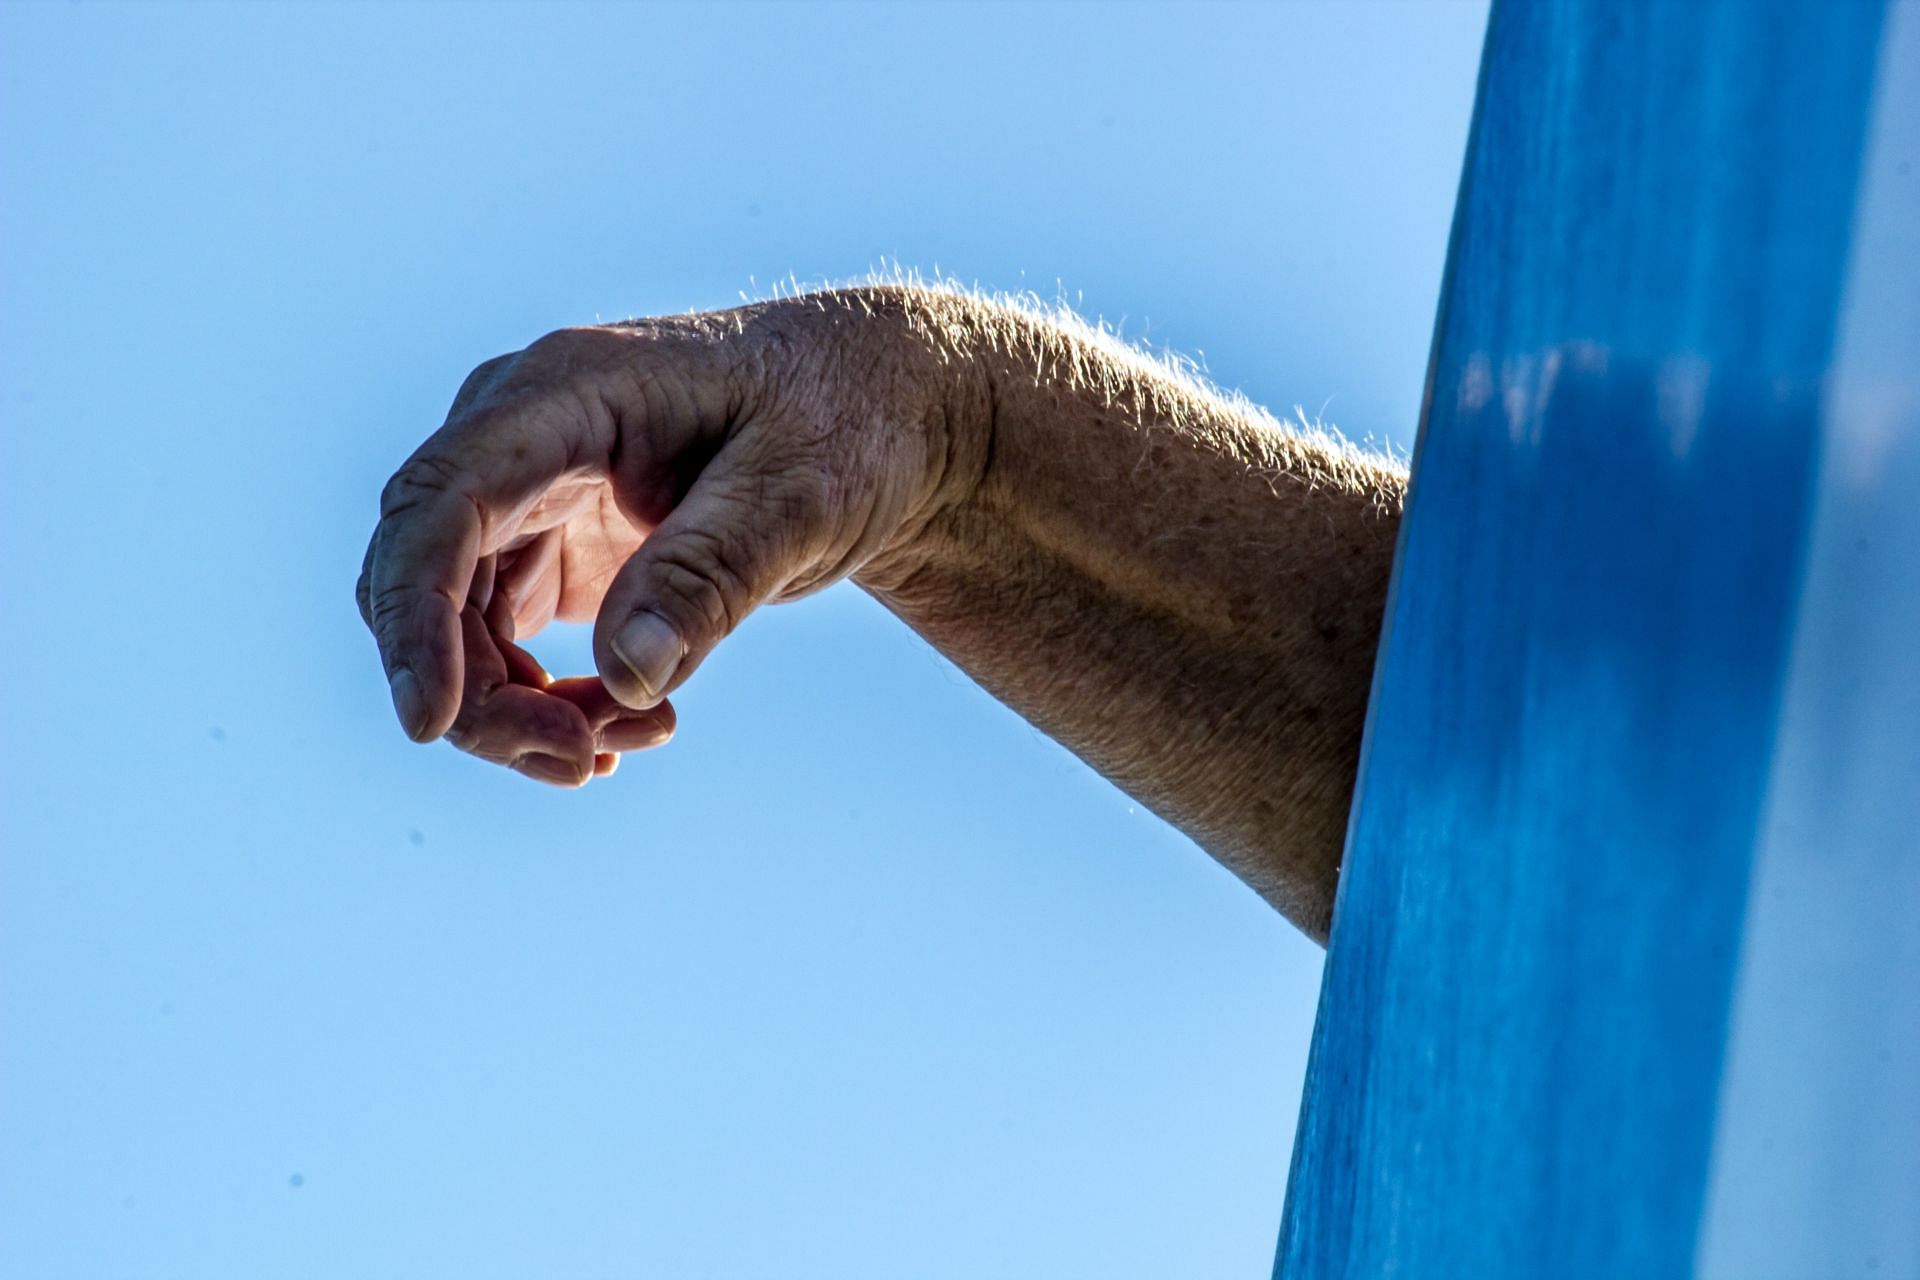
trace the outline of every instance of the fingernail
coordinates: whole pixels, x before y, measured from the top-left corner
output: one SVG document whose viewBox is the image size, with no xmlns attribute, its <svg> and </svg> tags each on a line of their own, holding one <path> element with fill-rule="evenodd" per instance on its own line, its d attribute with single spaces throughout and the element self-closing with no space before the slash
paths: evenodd
<svg viewBox="0 0 1920 1280">
<path fill-rule="evenodd" d="M 599 733 L 601 750 L 616 752 L 647 749 L 665 743 L 672 735 L 671 727 L 657 719 L 641 718 L 616 719 L 606 725 Z"/>
<path fill-rule="evenodd" d="M 648 697 L 658 700 L 687 652 L 680 636 L 665 619 L 652 612 L 640 612 L 628 620 L 612 638 L 611 647 L 642 687 Z"/>
<path fill-rule="evenodd" d="M 563 787 L 577 787 L 587 781 L 576 764 L 548 754 L 535 752 L 527 754 L 514 762 L 514 768 L 535 779 Z"/>
<path fill-rule="evenodd" d="M 408 736 L 416 740 L 421 738 L 427 726 L 428 710 L 417 678 L 409 668 L 399 667 L 390 676 L 390 692 L 396 714 Z"/>
</svg>

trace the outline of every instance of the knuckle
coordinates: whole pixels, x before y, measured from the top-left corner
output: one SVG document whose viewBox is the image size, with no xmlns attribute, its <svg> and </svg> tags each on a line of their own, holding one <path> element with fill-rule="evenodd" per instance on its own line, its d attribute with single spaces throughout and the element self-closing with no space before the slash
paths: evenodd
<svg viewBox="0 0 1920 1280">
<path fill-rule="evenodd" d="M 551 366 L 563 373 L 574 373 L 580 364 L 592 358 L 600 345 L 601 331 L 591 326 L 573 326 L 552 331 L 531 342 L 524 352 L 539 367 Z"/>
<path fill-rule="evenodd" d="M 460 468 L 449 460 L 434 454 L 425 454 L 409 459 L 389 480 L 382 490 L 380 507 L 383 519 L 398 515 L 441 496 L 462 491 L 465 480 Z"/>
<path fill-rule="evenodd" d="M 482 362 L 467 375 L 457 392 L 455 400 L 456 409 L 479 395 L 512 361 L 518 353 L 506 353 Z"/>
<path fill-rule="evenodd" d="M 730 401 L 746 410 L 761 412 L 776 411 L 785 406 L 793 392 L 801 371 L 809 367 L 789 323 L 780 315 L 762 311 L 750 319 L 732 344 L 724 376 Z"/>
<path fill-rule="evenodd" d="M 510 742 L 502 742 L 497 726 L 490 723 L 484 703 L 469 694 L 463 698 L 453 723 L 444 736 L 445 740 L 462 752 L 493 763 L 506 764 L 513 754 Z"/>
<path fill-rule="evenodd" d="M 398 622 L 409 615 L 417 600 L 419 589 L 410 584 L 395 583 L 369 589 L 362 598 L 368 623 L 381 635 L 391 635 Z"/>
<path fill-rule="evenodd" d="M 524 350 L 524 354 L 531 363 L 542 363 L 552 361 L 564 355 L 571 345 L 570 330 L 564 328 L 549 332 L 533 340 Z"/>
<path fill-rule="evenodd" d="M 688 531 L 663 549 L 656 563 L 657 586 L 661 594 L 679 602 L 713 633 L 725 635 L 733 630 L 749 606 L 752 583 L 743 557 L 723 538 L 706 532 Z"/>
<path fill-rule="evenodd" d="M 470 726 L 451 730 L 445 736 L 450 743 L 463 753 L 492 764 L 510 767 L 514 758 L 513 752 L 489 741 L 484 734 Z"/>
</svg>

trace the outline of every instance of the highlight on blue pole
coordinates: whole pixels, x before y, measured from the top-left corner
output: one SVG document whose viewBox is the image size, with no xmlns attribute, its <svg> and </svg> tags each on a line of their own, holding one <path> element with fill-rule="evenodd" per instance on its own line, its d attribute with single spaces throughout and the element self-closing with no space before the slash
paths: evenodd
<svg viewBox="0 0 1920 1280">
<path fill-rule="evenodd" d="M 1278 1277 L 1920 1277 L 1920 6 L 1843 0 L 1495 0 L 1458 208 L 1275 1272 Z"/>
</svg>

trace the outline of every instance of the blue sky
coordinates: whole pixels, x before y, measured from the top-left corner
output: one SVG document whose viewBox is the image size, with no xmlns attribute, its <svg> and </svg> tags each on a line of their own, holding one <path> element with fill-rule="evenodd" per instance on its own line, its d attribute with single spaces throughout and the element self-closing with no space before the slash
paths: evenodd
<svg viewBox="0 0 1920 1280">
<path fill-rule="evenodd" d="M 0 519 L 12 571 L 0 605 L 12 645 L 0 806 L 0 1274 L 37 1277 L 1254 1276 L 1271 1263 L 1321 954 L 1206 856 L 997 704 L 850 586 L 756 616 L 679 696 L 680 738 L 579 794 L 557 793 L 399 734 L 350 594 L 381 481 L 431 428 L 469 367 L 563 324 L 730 303 L 779 279 L 842 280 L 889 262 L 1070 298 L 1285 413 L 1298 403 L 1358 436 L 1411 445 L 1485 6 L 1439 3 L 1219 7 L 199 7 L 12 4 L 0 12 Z M 555 669 L 586 670 L 585 636 L 557 631 L 533 646 Z"/>
</svg>

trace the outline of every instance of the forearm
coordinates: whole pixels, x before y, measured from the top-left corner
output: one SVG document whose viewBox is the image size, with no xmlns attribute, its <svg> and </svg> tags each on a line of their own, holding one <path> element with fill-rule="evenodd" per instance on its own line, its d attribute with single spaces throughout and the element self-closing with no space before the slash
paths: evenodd
<svg viewBox="0 0 1920 1280">
<path fill-rule="evenodd" d="M 801 296 L 720 312 L 559 331 L 474 369 L 446 420 L 388 481 L 354 595 L 380 650 L 399 723 L 417 742 L 447 736 L 465 751 L 567 787 L 610 770 L 617 753 L 660 742 L 673 728 L 666 701 L 756 606 L 803 594 L 849 574 L 1007 703 L 1197 841 L 1313 936 L 1326 935 L 1404 481 L 1397 469 L 1305 430 L 1292 431 L 1064 317 L 1056 321 L 952 291 L 880 287 Z M 553 619 L 594 621 L 595 680 L 551 681 L 516 643 Z"/>
<path fill-rule="evenodd" d="M 1186 832 L 1313 937 L 1326 936 L 1405 479 L 1399 469 L 1312 433 L 1285 429 L 1099 336 L 974 299 L 935 294 L 909 300 L 918 335 L 952 358 L 943 409 L 956 445 L 955 497 L 900 552 L 872 562 L 856 580 L 989 690 L 1133 796 Z"/>
</svg>

